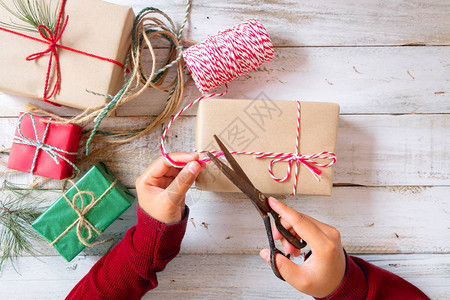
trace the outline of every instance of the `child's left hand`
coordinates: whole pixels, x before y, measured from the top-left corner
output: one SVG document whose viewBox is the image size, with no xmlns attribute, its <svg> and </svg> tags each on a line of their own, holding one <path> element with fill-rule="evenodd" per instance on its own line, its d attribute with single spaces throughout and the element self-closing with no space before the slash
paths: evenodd
<svg viewBox="0 0 450 300">
<path fill-rule="evenodd" d="M 195 180 L 199 173 L 205 168 L 197 161 L 199 158 L 198 154 L 192 153 L 173 153 L 169 156 L 176 162 L 189 163 L 182 169 L 171 166 L 163 156 L 154 161 L 147 169 L 136 181 L 136 186 L 139 205 L 144 211 L 159 221 L 168 224 L 179 222 L 185 216 L 185 195 Z"/>
</svg>

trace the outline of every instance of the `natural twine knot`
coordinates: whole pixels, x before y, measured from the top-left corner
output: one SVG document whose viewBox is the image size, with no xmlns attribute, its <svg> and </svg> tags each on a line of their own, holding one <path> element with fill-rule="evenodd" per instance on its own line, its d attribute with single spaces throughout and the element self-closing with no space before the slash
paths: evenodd
<svg viewBox="0 0 450 300">
<path fill-rule="evenodd" d="M 77 219 L 60 234 L 54 241 L 49 244 L 53 246 L 56 243 L 76 225 L 76 233 L 78 238 L 81 243 L 88 247 L 93 247 L 104 243 L 110 240 L 105 240 L 93 243 L 88 242 L 93 236 L 93 232 L 97 233 L 99 236 L 101 233 L 91 222 L 87 220 L 85 216 L 92 208 L 96 206 L 99 201 L 114 187 L 117 182 L 116 178 L 113 183 L 105 190 L 101 196 L 96 199 L 94 193 L 90 191 L 84 191 L 80 190 L 78 186 L 71 180 L 68 181 L 76 188 L 77 192 L 70 200 L 64 192 L 63 196 L 71 207 L 78 215 Z M 85 201 L 83 195 L 88 195 L 91 199 L 90 203 L 85 206 Z M 76 205 L 76 201 L 79 196 L 81 203 L 81 209 Z M 82 233 L 83 229 L 87 231 L 87 236 L 83 237 Z"/>
</svg>

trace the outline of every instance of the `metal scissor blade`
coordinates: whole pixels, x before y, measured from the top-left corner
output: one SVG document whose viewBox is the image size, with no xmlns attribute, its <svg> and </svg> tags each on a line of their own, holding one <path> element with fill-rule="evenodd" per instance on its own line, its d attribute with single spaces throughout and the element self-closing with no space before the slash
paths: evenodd
<svg viewBox="0 0 450 300">
<path fill-rule="evenodd" d="M 231 166 L 233 170 L 245 180 L 252 186 L 254 187 L 254 186 L 250 180 L 241 167 L 222 142 L 215 134 L 214 137 L 221 150 L 224 154 L 225 157 Z"/>
<path fill-rule="evenodd" d="M 252 185 L 246 181 L 242 179 L 240 175 L 239 175 L 233 170 L 211 153 L 209 151 L 207 154 L 210 159 L 232 183 L 240 189 L 243 193 L 249 197 L 260 212 L 260 214 L 267 214 L 267 209 L 259 207 L 259 200 L 262 194 Z"/>
</svg>

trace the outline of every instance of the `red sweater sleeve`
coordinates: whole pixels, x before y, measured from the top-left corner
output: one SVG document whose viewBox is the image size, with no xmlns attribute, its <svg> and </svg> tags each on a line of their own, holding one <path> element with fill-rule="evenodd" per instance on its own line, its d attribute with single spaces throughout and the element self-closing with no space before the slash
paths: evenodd
<svg viewBox="0 0 450 300">
<path fill-rule="evenodd" d="M 320 298 L 320 300 L 345 300 L 349 299 L 358 300 L 373 300 L 377 299 L 390 300 L 420 300 L 429 299 L 424 293 L 410 283 L 396 275 L 367 262 L 360 258 L 349 256 L 346 252 L 346 271 L 343 279 L 339 287 L 329 296 L 325 298 Z"/>
<path fill-rule="evenodd" d="M 158 286 L 156 272 L 162 271 L 169 262 L 179 253 L 180 245 L 185 233 L 189 211 L 187 207 L 185 218 L 177 224 L 167 225 L 154 219 L 146 213 L 137 204 L 137 225 L 129 229 L 122 240 L 107 254 L 98 261 L 84 278 L 75 286 L 66 299 L 139 299 L 148 291 Z"/>
</svg>

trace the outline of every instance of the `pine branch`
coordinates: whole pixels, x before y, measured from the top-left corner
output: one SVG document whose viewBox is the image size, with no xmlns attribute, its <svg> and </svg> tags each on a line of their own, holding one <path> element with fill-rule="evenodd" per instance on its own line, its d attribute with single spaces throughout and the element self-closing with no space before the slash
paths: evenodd
<svg viewBox="0 0 450 300">
<path fill-rule="evenodd" d="M 0 5 L 11 14 L 15 18 L 10 18 L 9 23 L 0 20 L 0 25 L 15 30 L 33 32 L 38 32 L 38 25 L 44 25 L 54 34 L 56 29 L 58 10 L 60 6 L 60 0 L 58 0 L 54 9 L 51 0 L 47 2 L 43 0 L 14 0 L 13 2 L 14 8 L 8 6 L 1 0 L 0 1 Z M 46 35 L 46 31 L 41 31 L 42 33 Z"/>
<path fill-rule="evenodd" d="M 5 181 L 0 190 L 0 269 L 5 261 L 10 259 L 13 265 L 15 260 L 20 256 L 27 253 L 35 257 L 37 251 L 33 248 L 33 241 L 41 239 L 31 226 L 31 223 L 46 209 L 43 206 L 44 199 L 35 196 L 33 192 L 40 190 L 25 189 L 11 184 Z"/>
</svg>

